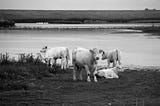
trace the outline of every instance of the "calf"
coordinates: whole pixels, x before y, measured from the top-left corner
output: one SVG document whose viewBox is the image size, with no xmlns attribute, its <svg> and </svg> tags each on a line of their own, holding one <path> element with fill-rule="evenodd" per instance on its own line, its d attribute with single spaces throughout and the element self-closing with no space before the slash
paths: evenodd
<svg viewBox="0 0 160 106">
<path fill-rule="evenodd" d="M 51 64 L 51 68 L 53 64 L 56 64 L 56 60 L 59 59 L 61 59 L 61 69 L 66 69 L 68 66 L 68 61 L 70 56 L 69 55 L 69 49 L 66 47 L 56 47 L 48 49 L 46 45 L 40 52 L 43 53 L 44 60 L 45 60 L 47 64 Z"/>
<path fill-rule="evenodd" d="M 109 68 L 110 67 L 110 63 L 113 63 L 113 67 L 117 66 L 117 62 L 118 62 L 120 66 L 121 64 L 121 51 L 117 49 L 113 49 L 115 50 L 111 50 L 106 52 L 102 50 L 99 50 L 99 53 L 102 54 L 102 60 L 103 60 L 107 59 L 107 63 L 108 63 L 107 67 Z"/>
</svg>

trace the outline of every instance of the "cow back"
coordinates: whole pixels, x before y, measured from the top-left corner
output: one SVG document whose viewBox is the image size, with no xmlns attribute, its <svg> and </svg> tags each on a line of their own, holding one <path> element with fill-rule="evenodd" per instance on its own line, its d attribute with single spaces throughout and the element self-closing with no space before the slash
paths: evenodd
<svg viewBox="0 0 160 106">
<path fill-rule="evenodd" d="M 72 58 L 73 64 L 77 64 L 78 66 L 82 66 L 86 65 L 90 68 L 93 67 L 95 66 L 93 66 L 95 62 L 94 63 L 95 60 L 93 55 L 90 51 L 90 50 L 82 48 L 76 48 L 78 49 L 74 49 L 72 53 Z"/>
<path fill-rule="evenodd" d="M 68 55 L 67 50 L 67 48 L 63 47 L 58 47 L 54 48 L 50 48 L 50 49 L 46 51 L 46 57 L 57 58 L 63 58 L 67 56 Z"/>
</svg>

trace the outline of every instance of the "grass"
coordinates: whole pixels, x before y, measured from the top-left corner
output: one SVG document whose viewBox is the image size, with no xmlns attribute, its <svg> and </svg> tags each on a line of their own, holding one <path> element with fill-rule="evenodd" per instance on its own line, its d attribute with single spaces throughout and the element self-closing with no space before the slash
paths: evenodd
<svg viewBox="0 0 160 106">
<path fill-rule="evenodd" d="M 139 23 L 140 22 L 144 22 L 142 23 L 148 22 L 146 23 L 153 22 L 160 22 L 160 10 L 153 10 L 149 11 L 141 10 L 0 10 L 0 19 L 12 20 L 12 21 L 25 23 L 32 22 L 40 22 L 59 23 L 68 23 L 66 24 L 73 23 L 114 23 L 120 23 L 135 22 Z"/>
<path fill-rule="evenodd" d="M 0 90 L 4 90 L 27 89 L 29 88 L 29 85 L 27 85 L 31 82 L 28 80 L 33 79 L 42 79 L 44 77 L 50 77 L 53 70 L 54 73 L 54 69 L 52 69 L 45 64 L 41 62 L 41 61 L 37 59 L 33 59 L 33 57 L 31 56 L 21 57 L 18 61 L 12 60 L 10 58 L 9 54 L 7 53 L 3 54 L 1 54 L 0 63 Z"/>
<path fill-rule="evenodd" d="M 27 69 L 27 74 L 26 71 L 12 70 L 11 78 L 2 78 L 7 80 L 8 88 L 0 92 L 2 103 L 4 105 L 9 106 L 10 104 L 14 105 L 21 104 L 25 103 L 25 105 L 29 105 L 34 104 L 35 106 L 42 105 L 44 106 L 49 105 L 74 105 L 78 106 L 85 105 L 85 106 L 92 105 L 97 105 L 102 106 L 106 105 L 121 106 L 135 106 L 137 103 L 137 106 L 143 106 L 142 103 L 146 106 L 159 106 L 160 104 L 159 99 L 160 101 L 160 80 L 159 75 L 160 77 L 160 72 L 156 71 L 145 71 L 142 69 L 138 71 L 134 70 L 126 69 L 124 72 L 120 73 L 120 79 L 112 79 L 108 80 L 104 79 L 98 79 L 98 83 L 91 82 L 91 83 L 86 82 L 86 79 L 82 81 L 72 81 L 72 70 L 70 69 L 63 71 L 59 70 L 52 74 L 52 76 L 48 77 L 43 76 L 44 74 L 40 74 L 38 71 L 38 76 L 42 75 L 41 79 L 36 78 L 31 80 L 28 80 L 27 75 L 29 77 L 37 76 L 36 74 L 37 72 L 33 72 L 33 70 Z M 22 81 L 18 83 L 15 82 L 9 83 L 11 79 L 13 80 L 23 79 Z M 38 70 L 35 67 L 40 67 L 33 65 L 34 71 Z M 23 78 L 18 78 L 17 76 L 26 76 Z M 85 73 L 83 73 L 83 77 L 86 78 Z M 30 83 L 25 86 L 27 81 L 25 79 Z M 15 77 L 13 73 L 18 74 Z M 91 77 L 91 78 L 93 82 L 93 77 Z M 23 67 L 27 65 L 22 65 Z M 39 70 L 40 72 L 44 70 Z M 8 72 L 11 73 L 11 70 Z M 3 66 L 8 67 L 9 66 Z M 11 75 L 6 75 L 9 76 Z"/>
<path fill-rule="evenodd" d="M 62 70 L 57 65 L 54 69 L 47 66 L 43 63 L 35 61 L 28 57 L 27 56 L 27 61 L 12 62 L 9 59 L 6 53 L 3 59 L 0 64 L 0 95 L 1 105 L 9 106 L 12 105 L 32 105 L 36 106 L 43 105 L 41 106 L 54 105 L 73 105 L 79 106 L 86 105 L 84 106 L 93 105 L 97 105 L 102 106 L 106 105 L 119 106 L 160 106 L 160 71 L 149 68 L 151 69 L 131 69 L 127 68 L 119 74 L 120 78 L 118 79 L 110 79 L 98 78 L 98 83 L 93 82 L 93 76 L 91 76 L 92 83 L 85 82 L 87 77 L 85 72 L 83 72 L 83 81 L 72 81 L 72 69 Z"/>
</svg>

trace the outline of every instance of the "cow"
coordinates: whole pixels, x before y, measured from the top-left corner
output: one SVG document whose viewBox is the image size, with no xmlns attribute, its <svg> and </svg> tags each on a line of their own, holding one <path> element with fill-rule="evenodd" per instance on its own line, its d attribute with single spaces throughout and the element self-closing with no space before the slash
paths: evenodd
<svg viewBox="0 0 160 106">
<path fill-rule="evenodd" d="M 108 65 L 107 67 L 109 68 L 110 67 L 110 63 L 113 63 L 113 67 L 116 67 L 117 65 L 117 61 L 120 66 L 121 64 L 121 51 L 117 49 L 113 49 L 115 50 L 111 50 L 106 52 L 102 50 L 99 50 L 99 53 L 102 54 L 102 60 L 103 60 L 107 59 Z"/>
<path fill-rule="evenodd" d="M 118 72 L 123 72 L 123 70 L 121 66 L 117 65 L 116 67 L 105 69 L 107 68 L 97 69 L 96 72 L 95 70 L 93 74 L 94 74 L 95 77 L 96 75 L 95 80 L 97 80 L 97 75 L 99 77 L 103 77 L 107 79 L 114 79 L 112 78 L 118 79 L 119 78 L 118 74 L 120 73 Z"/>
<path fill-rule="evenodd" d="M 84 69 L 86 71 L 87 75 L 87 81 L 90 82 L 91 82 L 90 77 L 90 73 L 94 71 L 95 69 L 96 71 L 97 65 L 97 59 L 98 61 L 99 57 L 97 57 L 97 52 L 96 54 L 95 50 L 91 50 L 84 48 L 79 48 L 81 47 L 74 49 L 73 48 L 72 55 L 72 63 L 74 68 L 73 71 L 73 80 L 76 80 L 76 72 L 79 72 L 79 77 L 81 81 L 82 79 L 82 70 Z M 95 76 L 94 77 L 95 79 Z M 96 80 L 95 81 L 96 83 Z"/>
<path fill-rule="evenodd" d="M 56 60 L 59 59 L 61 59 L 61 69 L 65 69 L 68 68 L 68 62 L 70 58 L 69 51 L 70 50 L 66 47 L 60 47 L 48 48 L 46 45 L 45 48 L 44 46 L 40 52 L 43 54 L 43 57 L 46 63 L 51 65 L 51 67 L 56 64 Z"/>
</svg>

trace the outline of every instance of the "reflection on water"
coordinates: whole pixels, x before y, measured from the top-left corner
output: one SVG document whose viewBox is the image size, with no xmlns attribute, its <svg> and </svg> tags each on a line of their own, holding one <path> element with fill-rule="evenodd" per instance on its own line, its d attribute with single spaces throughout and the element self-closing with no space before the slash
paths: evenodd
<svg viewBox="0 0 160 106">
<path fill-rule="evenodd" d="M 107 29 L 103 30 L 84 31 L 68 30 L 55 31 L 49 30 L 41 30 L 37 31 L 33 30 L 0 30 L 0 52 L 8 52 L 13 54 L 16 53 L 22 53 L 24 52 L 29 53 L 33 52 L 34 53 L 39 52 L 39 51 L 44 45 L 48 45 L 49 47 L 64 46 L 69 47 L 71 51 L 74 47 L 96 48 L 107 50 L 118 48 L 122 51 L 122 60 L 123 64 L 147 65 L 156 65 L 160 66 L 160 39 L 152 38 L 148 38 L 149 34 L 145 33 L 141 33 L 137 32 L 133 33 L 113 33 L 116 32 L 121 31 L 121 29 Z"/>
<path fill-rule="evenodd" d="M 48 24 L 44 23 L 46 24 L 42 24 L 36 23 L 38 24 L 34 23 L 16 23 L 16 25 L 15 23 L 16 27 L 21 28 L 29 28 L 27 27 L 32 28 L 119 28 L 134 27 L 149 27 L 154 25 L 155 26 L 160 26 L 160 23 L 138 23 L 134 24 L 136 23 L 132 23 L 126 24 L 127 23 L 123 24 Z"/>
</svg>

